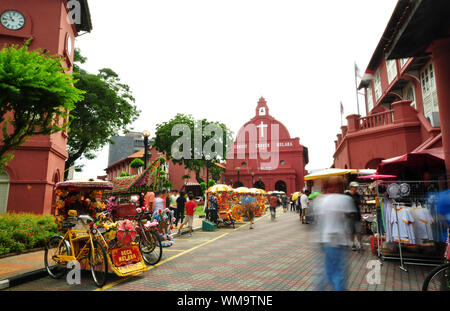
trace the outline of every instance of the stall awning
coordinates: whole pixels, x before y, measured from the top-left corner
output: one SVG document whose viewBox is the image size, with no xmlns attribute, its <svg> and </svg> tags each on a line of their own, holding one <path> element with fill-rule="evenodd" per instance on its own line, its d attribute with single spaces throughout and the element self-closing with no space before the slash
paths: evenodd
<svg viewBox="0 0 450 311">
<path fill-rule="evenodd" d="M 351 173 L 355 174 L 359 171 L 355 169 L 346 169 L 331 168 L 327 169 L 315 172 L 306 176 L 304 176 L 304 181 L 318 179 L 330 176 L 343 175 Z"/>
</svg>

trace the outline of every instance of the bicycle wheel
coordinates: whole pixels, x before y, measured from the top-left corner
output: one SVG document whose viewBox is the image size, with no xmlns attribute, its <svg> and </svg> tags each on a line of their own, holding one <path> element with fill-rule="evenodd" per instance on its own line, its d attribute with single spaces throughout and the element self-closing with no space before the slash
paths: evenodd
<svg viewBox="0 0 450 311">
<path fill-rule="evenodd" d="M 92 256 L 92 249 L 90 249 L 89 254 L 89 263 L 93 279 L 95 283 L 98 287 L 102 287 L 106 283 L 108 271 L 108 262 L 106 252 L 104 248 L 99 241 L 94 241 L 94 256 Z"/>
<path fill-rule="evenodd" d="M 430 271 L 430 272 L 425 279 L 423 284 L 422 291 L 450 291 L 450 263 L 446 263 L 437 267 Z"/>
<path fill-rule="evenodd" d="M 45 249 L 44 257 L 44 261 L 45 267 L 49 275 L 53 278 L 57 279 L 63 276 L 67 271 L 67 261 L 57 260 L 54 256 L 67 255 L 72 255 L 69 243 L 61 236 L 52 236 L 46 244 Z"/>
<path fill-rule="evenodd" d="M 139 247 L 144 260 L 147 264 L 152 265 L 157 264 L 160 260 L 162 256 L 162 244 L 159 237 L 155 232 L 151 231 L 144 231 L 145 236 L 141 236 L 139 242 Z"/>
</svg>

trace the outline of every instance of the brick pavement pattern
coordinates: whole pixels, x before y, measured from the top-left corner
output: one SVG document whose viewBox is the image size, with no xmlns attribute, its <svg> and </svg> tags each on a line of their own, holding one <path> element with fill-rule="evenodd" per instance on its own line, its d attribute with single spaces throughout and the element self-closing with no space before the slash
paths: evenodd
<svg viewBox="0 0 450 311">
<path fill-rule="evenodd" d="M 141 275 L 124 279 L 111 275 L 109 283 L 101 290 L 110 291 L 309 291 L 315 290 L 316 282 L 323 272 L 322 256 L 317 244 L 310 242 L 313 225 L 302 225 L 297 214 L 293 212 L 284 213 L 278 208 L 277 218 L 274 222 L 266 215 L 256 219 L 255 229 L 249 230 L 248 223 L 236 225 L 236 229 L 225 228 L 212 232 L 196 231 L 191 238 L 185 235 L 176 238 L 174 246 L 164 249 L 162 262 Z M 348 263 L 347 288 L 351 291 L 409 291 L 420 290 L 423 280 L 431 267 L 407 265 L 408 272 L 400 270 L 398 261 L 384 261 L 381 267 L 379 284 L 371 285 L 365 279 L 370 270 L 367 266 L 369 261 L 378 259 L 366 243 L 364 252 L 359 253 L 348 251 Z M 63 291 L 96 290 L 88 272 L 82 274 L 82 285 L 69 285 L 63 280 L 55 280 L 48 277 L 15 287 L 8 290 L 59 290 Z"/>
</svg>

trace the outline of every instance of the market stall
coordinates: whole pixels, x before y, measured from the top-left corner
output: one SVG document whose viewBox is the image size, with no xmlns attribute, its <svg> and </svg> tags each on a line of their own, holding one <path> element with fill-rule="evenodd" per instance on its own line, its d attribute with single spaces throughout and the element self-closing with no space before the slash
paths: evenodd
<svg viewBox="0 0 450 311">
<path fill-rule="evenodd" d="M 442 262 L 447 234 L 445 228 L 437 212 L 437 207 L 439 192 L 448 188 L 448 180 L 445 175 L 444 157 L 440 157 L 438 152 L 428 151 L 412 153 L 382 161 L 377 170 L 377 175 L 386 174 L 393 174 L 398 176 L 396 180 L 389 179 L 377 181 L 376 212 L 376 220 L 380 226 L 377 235 L 382 243 L 379 244 L 378 253 L 381 259 L 389 259 L 400 260 L 400 269 L 407 271 L 403 264 L 428 265 L 436 265 Z"/>
</svg>

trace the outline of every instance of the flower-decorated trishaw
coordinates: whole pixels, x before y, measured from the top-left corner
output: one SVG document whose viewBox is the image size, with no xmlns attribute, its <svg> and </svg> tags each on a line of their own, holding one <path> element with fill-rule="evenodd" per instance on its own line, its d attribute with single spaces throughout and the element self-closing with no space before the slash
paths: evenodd
<svg viewBox="0 0 450 311">
<path fill-rule="evenodd" d="M 241 221 L 240 217 L 236 217 L 236 216 L 232 211 L 232 200 L 233 188 L 227 185 L 221 184 L 216 184 L 207 189 L 206 194 L 207 192 L 207 199 L 209 203 L 209 196 L 213 194 L 217 197 L 217 210 L 219 217 L 218 225 L 220 224 L 227 225 L 231 225 L 235 228 L 235 222 Z"/>
<path fill-rule="evenodd" d="M 134 228 L 136 232 L 134 239 L 139 245 L 144 261 L 148 264 L 154 265 L 159 262 L 162 256 L 162 247 L 169 243 L 173 244 L 173 238 L 171 234 L 171 228 L 173 220 L 168 210 L 151 211 L 144 205 L 144 197 L 146 192 L 158 191 L 159 187 L 158 176 L 161 163 L 161 159 L 158 159 L 147 169 L 139 175 L 120 177 L 112 179 L 113 189 L 109 191 L 105 191 L 104 195 L 108 198 L 108 210 L 115 220 L 123 219 L 129 228 Z"/>
<path fill-rule="evenodd" d="M 45 266 L 49 274 L 55 278 L 61 277 L 67 271 L 69 262 L 79 263 L 81 268 L 90 269 L 95 283 L 100 287 L 106 283 L 108 271 L 112 270 L 121 277 L 139 274 L 149 269 L 144 262 L 139 248 L 125 228 L 123 222 L 114 222 L 108 215 L 106 204 L 102 200 L 102 192 L 113 188 L 112 183 L 99 180 L 91 180 L 85 181 L 68 181 L 57 183 L 55 191 L 56 197 L 57 222 L 62 234 L 51 237 L 46 245 L 44 257 Z"/>
<path fill-rule="evenodd" d="M 255 210 L 255 216 L 257 216 L 258 217 L 263 215 L 266 209 L 267 199 L 267 193 L 265 190 L 257 188 L 249 188 L 250 192 L 254 194 L 257 200 L 257 206 Z"/>
</svg>

